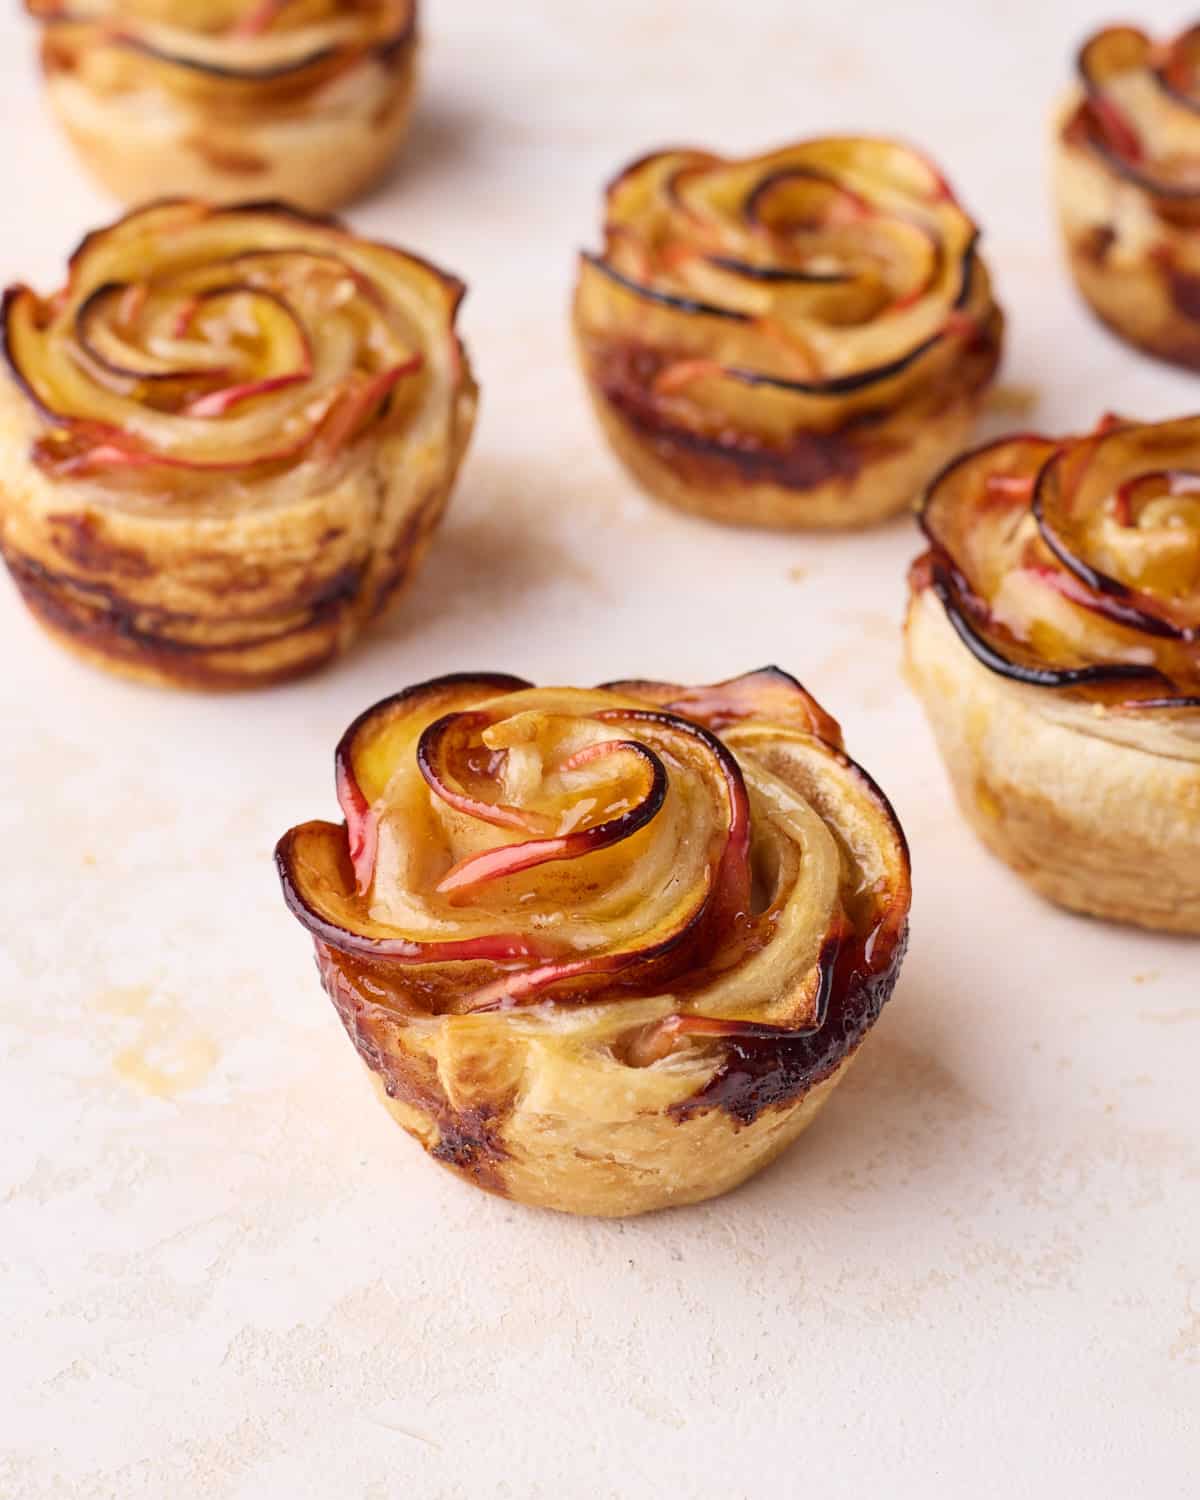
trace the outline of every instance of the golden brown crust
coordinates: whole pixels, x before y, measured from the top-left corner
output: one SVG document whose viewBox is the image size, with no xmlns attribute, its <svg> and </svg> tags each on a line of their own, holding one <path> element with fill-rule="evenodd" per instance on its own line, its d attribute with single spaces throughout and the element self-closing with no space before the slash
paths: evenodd
<svg viewBox="0 0 1200 1500">
<path fill-rule="evenodd" d="M 968 441 L 999 359 L 1003 319 L 998 308 L 977 344 L 964 358 L 956 381 L 903 408 L 827 434 L 801 434 L 783 450 L 767 450 L 702 437 L 657 418 L 641 403 L 628 403 L 581 354 L 593 410 L 615 454 L 644 489 L 660 501 L 715 522 L 780 530 L 849 530 L 879 524 L 911 506 L 931 474 L 935 473 Z M 771 474 L 787 474 L 787 479 L 772 480 Z"/>
<path fill-rule="evenodd" d="M 385 171 L 407 132 L 416 86 L 417 42 L 415 6 L 407 0 L 383 0 L 350 16 L 330 5 L 328 16 L 311 13 L 295 30 L 288 26 L 288 8 L 246 4 L 227 7 L 230 16 L 200 26 L 181 4 L 174 24 L 145 16 L 135 0 L 117 0 L 113 4 L 30 5 L 45 23 L 41 55 L 48 103 L 87 167 L 108 190 L 130 205 L 169 193 L 229 202 L 251 197 L 280 199 L 317 212 L 334 209 L 361 195 Z M 274 15 L 258 30 L 243 29 L 269 11 Z"/>
<path fill-rule="evenodd" d="M 701 1202 L 729 1192 L 769 1166 L 811 1125 L 854 1059 L 851 1053 L 835 1074 L 815 1085 L 793 1106 L 763 1115 L 748 1126 L 715 1109 L 664 1132 L 657 1117 L 636 1118 L 615 1124 L 604 1119 L 597 1124 L 575 1115 L 532 1112 L 508 1127 L 502 1147 L 492 1141 L 482 1123 L 477 1131 L 433 1129 L 428 1113 L 390 1094 L 383 1074 L 369 1074 L 378 1097 L 398 1124 L 422 1144 L 432 1158 L 474 1186 L 529 1206 L 594 1217 L 623 1217 Z M 703 1176 L 695 1172 L 698 1159 L 709 1164 Z"/>
<path fill-rule="evenodd" d="M 312 673 L 339 657 L 373 620 L 395 604 L 419 567 L 448 501 L 454 469 L 409 513 L 384 554 L 375 555 L 378 497 L 393 488 L 392 475 L 407 462 L 402 444 L 385 444 L 367 466 L 322 501 L 339 520 L 305 539 L 294 510 L 252 528 L 232 522 L 199 538 L 182 524 L 169 535 L 138 520 L 131 528 L 144 550 L 124 554 L 141 558 L 137 598 L 123 590 L 123 570 L 94 547 L 84 568 L 64 538 L 103 526 L 104 507 L 43 515 L 30 528 L 16 520 L 22 507 L 16 486 L 0 482 L 0 506 L 10 517 L 0 552 L 29 610 L 52 638 L 86 663 L 153 685 L 217 691 L 265 687 Z M 198 584 L 178 591 L 171 585 L 191 571 Z M 310 547 L 299 567 L 284 558 Z M 35 528 L 28 553 L 21 545 Z"/>
<path fill-rule="evenodd" d="M 837 727 L 790 678 L 772 669 L 707 689 L 635 681 L 591 692 L 531 688 L 514 679 L 453 677 L 418 686 L 368 711 L 348 731 L 338 752 L 338 785 L 347 825 L 303 824 L 282 839 L 276 856 L 289 906 L 314 936 L 323 983 L 394 1117 L 441 1163 L 476 1185 L 526 1203 L 578 1213 L 625 1215 L 715 1196 L 759 1170 L 807 1126 L 836 1084 L 891 992 L 904 951 L 909 893 L 907 851 L 886 801 L 842 753 Z"/>
<path fill-rule="evenodd" d="M 1007 683 L 974 660 L 950 627 L 941 602 L 927 589 L 912 598 L 906 628 L 906 667 L 909 680 L 924 704 L 961 810 L 984 844 L 1046 898 L 1070 909 L 1109 920 L 1180 934 L 1200 934 L 1200 762 L 1154 754 L 1048 718 L 1039 708 L 1038 690 Z"/>
<path fill-rule="evenodd" d="M 5 321 L 11 375 L 0 383 L 0 550 L 30 609 L 52 635 L 89 661 L 146 681 L 202 688 L 260 686 L 311 671 L 341 653 L 398 595 L 417 567 L 440 518 L 472 429 L 476 391 L 452 324 L 461 286 L 414 259 L 355 239 L 337 226 L 267 209 L 214 211 L 183 202 L 141 211 L 89 240 L 74 261 L 68 290 L 44 304 L 23 288 L 9 293 Z M 221 298 L 234 318 L 258 318 L 262 343 L 245 347 L 246 370 L 170 370 L 222 350 Z M 126 255 L 139 259 L 143 224 L 161 247 L 144 280 L 113 294 L 105 284 Z M 361 339 L 351 367 L 323 376 L 322 342 L 340 319 L 339 348 Z M 211 324 L 192 324 L 181 344 L 170 319 L 194 317 L 200 305 L 217 309 Z M 113 359 L 149 360 L 141 379 L 112 375 Z M 397 371 L 374 365 L 390 340 Z M 272 374 L 299 349 L 303 363 Z M 264 233 L 273 247 L 265 260 L 256 251 Z"/>
<path fill-rule="evenodd" d="M 972 226 L 941 177 L 921 156 L 891 142 L 859 139 L 811 141 L 742 162 L 684 150 L 653 153 L 624 170 L 608 190 L 605 251 L 582 257 L 572 317 L 582 369 L 601 425 L 625 467 L 655 497 L 709 519 L 783 529 L 854 527 L 874 523 L 910 505 L 927 479 L 961 446 L 999 362 L 1003 326 Z"/>
<path fill-rule="evenodd" d="M 1055 192 L 1067 259 L 1079 290 L 1099 319 L 1119 336 L 1151 355 L 1191 368 L 1200 368 L 1200 258 L 1196 230 L 1200 222 L 1200 93 L 1195 66 L 1200 34 L 1195 28 L 1159 46 L 1136 27 L 1110 26 L 1092 36 L 1079 51 L 1079 83 L 1066 96 L 1054 126 Z"/>
</svg>

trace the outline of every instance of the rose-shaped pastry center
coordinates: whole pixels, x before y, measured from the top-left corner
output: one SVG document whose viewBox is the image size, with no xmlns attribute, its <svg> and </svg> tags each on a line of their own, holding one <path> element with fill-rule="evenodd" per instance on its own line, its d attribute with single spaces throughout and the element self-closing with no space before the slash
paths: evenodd
<svg viewBox="0 0 1200 1500">
<path fill-rule="evenodd" d="M 545 975 L 525 975 L 504 988 L 510 996 L 575 973 L 604 972 L 672 945 L 706 924 L 712 943 L 732 936 L 750 916 L 749 817 L 746 787 L 736 762 L 715 735 L 676 714 L 616 704 L 609 695 L 534 690 L 506 695 L 501 708 L 448 713 L 421 727 L 401 719 L 415 738 L 345 752 L 340 784 L 359 890 L 368 898 L 370 917 L 420 944 L 505 939 L 549 961 Z M 383 755 L 389 758 L 384 785 L 376 783 Z"/>
<path fill-rule="evenodd" d="M 589 265 L 656 305 L 658 317 L 643 331 L 659 357 L 653 385 L 661 398 L 685 394 L 689 401 L 728 400 L 730 380 L 836 389 L 913 355 L 944 335 L 968 332 L 975 230 L 937 171 L 920 155 L 888 141 L 837 139 L 807 143 L 740 163 L 693 151 L 665 152 L 629 168 L 609 189 L 604 254 L 586 259 Z"/>
<path fill-rule="evenodd" d="M 679 169 L 671 189 L 681 208 L 666 215 L 662 240 L 653 246 L 657 258 L 656 272 L 663 282 L 711 296 L 727 307 L 781 322 L 812 322 L 809 340 L 820 342 L 821 324 L 844 328 L 868 322 L 889 307 L 912 305 L 932 289 L 941 268 L 942 246 L 933 226 L 898 217 L 846 181 L 816 166 L 784 165 L 749 183 L 728 180 L 731 170 Z M 820 375 L 819 348 L 814 345 L 809 356 L 807 374 Z M 799 359 L 800 349 L 784 351 Z"/>
<path fill-rule="evenodd" d="M 839 961 L 849 974 L 871 970 L 868 948 L 885 965 L 897 956 L 907 898 L 907 866 L 898 832 L 879 794 L 839 751 L 836 727 L 790 678 L 768 671 L 708 690 L 633 682 L 596 690 L 540 689 L 506 678 L 444 678 L 379 705 L 351 727 L 338 749 L 338 789 L 347 827 L 307 823 L 286 837 L 278 856 L 290 905 L 320 943 L 388 989 L 391 1004 L 421 1012 L 477 1012 L 535 1004 L 637 997 L 647 1002 L 636 1044 L 644 1062 L 696 1029 L 725 1036 L 731 1027 L 819 1026 Z"/>
<path fill-rule="evenodd" d="M 1037 438 L 1013 438 L 958 461 L 932 486 L 923 515 L 934 579 L 966 637 L 1029 680 L 1169 706 L 1200 694 L 1200 425 L 1193 419 L 1143 426 L 1109 419 L 1091 436 L 1055 442 Z"/>
<path fill-rule="evenodd" d="M 1049 530 L 1048 538 L 1063 561 L 1085 571 L 1088 578 L 1103 578 L 1157 599 L 1186 614 L 1188 601 L 1200 597 L 1200 470 L 1145 471 L 1117 484 L 1108 496 L 1094 504 L 1080 503 L 1061 530 Z"/>
<path fill-rule="evenodd" d="M 268 208 L 217 211 L 191 202 L 147 209 L 86 240 L 74 258 L 67 287 L 45 300 L 23 286 L 9 290 L 4 306 L 4 348 L 11 367 L 43 419 L 34 450 L 37 463 L 55 475 L 103 475 L 107 484 L 171 486 L 216 470 L 254 478 L 311 460 L 327 463 L 368 431 L 415 422 L 423 403 L 452 380 L 455 350 L 447 345 L 444 326 L 462 289 L 401 253 L 354 239 L 335 225 Z"/>
</svg>

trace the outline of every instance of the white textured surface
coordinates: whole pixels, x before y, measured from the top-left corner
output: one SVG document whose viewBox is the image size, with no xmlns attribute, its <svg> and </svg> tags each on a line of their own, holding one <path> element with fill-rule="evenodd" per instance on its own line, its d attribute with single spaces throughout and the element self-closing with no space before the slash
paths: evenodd
<svg viewBox="0 0 1200 1500">
<path fill-rule="evenodd" d="M 1200 384 L 1142 361 L 1094 328 L 1070 294 L 1046 206 L 1045 115 L 1077 38 L 1104 13 L 1083 0 L 850 5 L 429 0 L 424 101 L 404 166 L 353 221 L 437 257 L 472 283 L 465 325 L 484 390 L 483 420 L 447 526 L 400 615 L 333 674 L 254 698 L 200 699 L 129 688 L 71 663 L 38 635 L 5 582 L 0 589 L 0 837 L 5 855 L 0 945 L 0 1496 L 204 1500 L 829 1495 L 1170 1497 L 1194 1495 L 1200 1379 L 1200 946 L 1109 929 L 1048 910 L 981 852 L 954 812 L 923 721 L 897 675 L 897 626 L 914 535 L 906 523 L 857 540 L 740 535 L 673 517 L 633 494 L 593 432 L 569 357 L 565 313 L 574 249 L 595 237 L 599 184 L 629 155 L 675 141 L 749 149 L 832 128 L 895 130 L 931 148 L 979 219 L 1012 326 L 1005 380 L 1038 388 L 1038 424 L 1078 428 L 1107 408 L 1156 417 L 1196 408 Z M 487 667 L 579 683 L 630 673 L 709 681 L 774 659 L 793 669 L 844 722 L 851 747 L 892 794 L 914 844 L 914 945 L 898 991 L 852 1076 L 807 1138 L 777 1167 L 726 1201 L 623 1225 L 570 1221 L 484 1198 L 425 1161 L 378 1107 L 315 977 L 305 937 L 282 909 L 268 855 L 292 821 L 333 813 L 331 747 L 354 712 L 395 687 L 450 668 Z M 112 210 L 83 182 L 38 106 L 27 29 L 7 6 L 0 22 L 0 275 L 56 285 L 65 250 Z"/>
</svg>

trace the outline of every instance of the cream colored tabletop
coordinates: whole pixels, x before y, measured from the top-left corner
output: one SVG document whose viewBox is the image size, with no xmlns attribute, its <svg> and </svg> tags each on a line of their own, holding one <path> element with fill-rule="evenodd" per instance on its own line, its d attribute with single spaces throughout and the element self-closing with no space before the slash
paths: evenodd
<svg viewBox="0 0 1200 1500">
<path fill-rule="evenodd" d="M 637 495 L 597 439 L 571 362 L 565 314 L 576 248 L 595 239 L 599 184 L 629 156 L 667 142 L 750 149 L 829 129 L 898 132 L 937 153 L 984 232 L 1011 330 L 1001 398 L 984 427 L 1081 428 L 1107 408 L 1150 417 L 1200 408 L 1200 381 L 1141 360 L 1095 328 L 1071 294 L 1047 209 L 1046 115 L 1076 39 L 1105 13 L 1089 0 L 819 4 L 806 0 L 428 1 L 423 98 L 407 157 L 352 222 L 437 258 L 471 283 L 464 327 L 484 390 L 481 423 L 447 523 L 419 580 L 394 618 L 336 671 L 290 688 L 230 700 L 125 687 L 73 663 L 42 638 L 0 581 L 0 1113 L 0 1496 L 5 1500 L 390 1500 L 788 1496 L 1167 1497 L 1196 1495 L 1200 1400 L 1200 945 L 1112 929 L 1047 909 L 979 849 L 954 810 L 921 715 L 898 675 L 898 633 L 912 525 L 834 540 L 743 534 L 676 517 Z M 333 813 L 332 745 L 355 712 L 395 688 L 448 669 L 485 668 L 580 684 L 627 674 L 709 681 L 775 660 L 797 674 L 843 722 L 851 748 L 891 793 L 914 846 L 913 944 L 899 987 L 852 1076 L 810 1134 L 777 1166 L 725 1201 L 626 1223 L 576 1221 L 477 1195 L 425 1160 L 380 1109 L 317 981 L 306 937 L 283 910 L 269 854 L 290 823 Z M 0 274 L 50 288 L 79 235 L 114 211 L 82 178 L 40 108 L 29 29 L 8 5 L 0 22 Z M 1181 6 L 1145 6 L 1157 25 L 1184 20 Z"/>
</svg>

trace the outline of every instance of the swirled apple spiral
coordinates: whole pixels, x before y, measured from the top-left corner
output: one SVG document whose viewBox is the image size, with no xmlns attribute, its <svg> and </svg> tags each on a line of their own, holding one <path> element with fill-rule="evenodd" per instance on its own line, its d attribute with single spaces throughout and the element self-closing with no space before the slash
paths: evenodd
<svg viewBox="0 0 1200 1500">
<path fill-rule="evenodd" d="M 574 317 L 585 372 L 602 421 L 622 458 L 657 496 L 726 520 L 775 525 L 852 525 L 879 518 L 905 504 L 960 441 L 999 358 L 1002 321 L 978 247 L 978 231 L 926 157 L 888 140 L 841 138 L 805 142 L 759 157 L 735 161 L 700 151 L 667 151 L 645 157 L 621 173 L 607 191 L 604 249 L 582 257 Z"/>
</svg>

